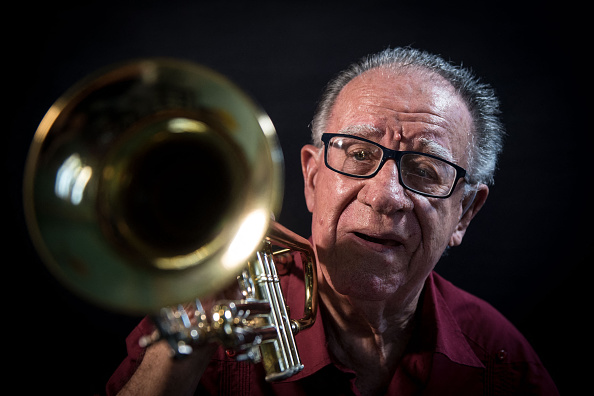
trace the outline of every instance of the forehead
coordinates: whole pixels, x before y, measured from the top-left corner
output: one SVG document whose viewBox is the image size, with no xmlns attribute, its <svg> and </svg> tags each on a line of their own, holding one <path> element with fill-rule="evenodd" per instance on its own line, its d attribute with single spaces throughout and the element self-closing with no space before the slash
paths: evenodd
<svg viewBox="0 0 594 396">
<path fill-rule="evenodd" d="M 472 118 L 464 101 L 444 78 L 432 72 L 421 70 L 396 70 L 381 68 L 368 71 L 350 81 L 342 90 L 336 100 L 328 125 L 328 132 L 336 132 L 354 130 L 363 125 L 370 127 L 384 140 L 393 140 L 411 146 L 432 141 L 446 148 L 455 157 L 462 156 L 471 138 Z"/>
</svg>

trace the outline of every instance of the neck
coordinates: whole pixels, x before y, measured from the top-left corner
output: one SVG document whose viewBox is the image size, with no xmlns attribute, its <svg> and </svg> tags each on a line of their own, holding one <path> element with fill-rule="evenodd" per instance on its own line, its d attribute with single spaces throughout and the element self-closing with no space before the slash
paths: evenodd
<svg viewBox="0 0 594 396">
<path fill-rule="evenodd" d="M 398 335 L 404 332 L 412 326 L 421 290 L 416 291 L 413 295 L 399 303 L 397 299 L 389 299 L 378 301 L 360 300 L 336 293 L 327 283 L 320 283 L 320 295 L 326 314 L 325 321 L 335 329 L 339 331 L 338 338 L 342 339 L 349 336 L 360 337 L 372 337 L 387 340 L 392 338 L 399 339 Z"/>
<path fill-rule="evenodd" d="M 326 283 L 322 281 L 320 285 L 320 297 L 322 302 L 325 326 L 330 352 L 339 363 L 356 372 L 358 377 L 357 384 L 360 390 L 366 389 L 378 391 L 387 386 L 395 371 L 397 366 L 405 351 L 413 330 L 415 313 L 420 294 L 420 290 L 398 304 L 394 302 L 399 299 L 388 299 L 384 301 L 371 301 L 357 300 L 337 293 Z"/>
</svg>

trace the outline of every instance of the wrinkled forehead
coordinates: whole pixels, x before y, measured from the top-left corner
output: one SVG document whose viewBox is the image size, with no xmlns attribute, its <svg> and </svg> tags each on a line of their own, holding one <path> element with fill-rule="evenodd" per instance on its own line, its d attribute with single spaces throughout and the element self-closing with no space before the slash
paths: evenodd
<svg viewBox="0 0 594 396">
<path fill-rule="evenodd" d="M 421 144 L 435 153 L 441 149 L 440 156 L 461 160 L 469 155 L 468 151 L 472 142 L 472 117 L 465 102 L 455 89 L 445 78 L 431 71 L 407 68 L 403 69 L 380 68 L 370 70 L 356 77 L 345 86 L 336 100 L 326 132 L 338 132 L 370 135 L 374 134 L 376 138 L 388 138 L 408 144 L 415 142 Z"/>
<path fill-rule="evenodd" d="M 406 66 L 406 67 L 387 66 L 369 70 L 355 77 L 344 86 L 337 98 L 336 102 L 347 101 L 359 97 L 359 99 L 375 97 L 384 100 L 380 103 L 388 107 L 393 105 L 405 112 L 425 112 L 442 116 L 455 116 L 459 114 L 447 114 L 456 108 L 466 115 L 470 115 L 467 104 L 457 90 L 446 78 L 431 70 L 421 67 Z"/>
</svg>

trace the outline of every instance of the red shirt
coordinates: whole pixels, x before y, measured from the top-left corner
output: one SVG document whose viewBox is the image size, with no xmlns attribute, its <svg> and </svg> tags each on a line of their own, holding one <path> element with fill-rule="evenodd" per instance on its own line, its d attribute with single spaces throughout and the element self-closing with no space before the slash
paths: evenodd
<svg viewBox="0 0 594 396">
<path fill-rule="evenodd" d="M 391 395 L 559 395 L 555 385 L 533 349 L 515 327 L 490 305 L 456 287 L 433 272 L 427 279 L 419 305 L 416 330 L 386 392 Z M 280 382 L 266 383 L 262 365 L 236 361 L 219 348 L 202 378 L 196 394 L 251 395 L 280 395 L 284 396 L 317 394 L 332 395 L 358 395 L 355 373 L 335 362 L 329 353 L 321 313 L 318 309 L 318 317 L 313 327 L 296 335 L 296 340 L 301 360 L 305 367 L 300 373 Z M 128 356 L 113 375 L 107 386 L 107 395 L 115 394 L 127 381 L 141 362 L 144 352 L 138 345 L 139 336 L 152 332 L 153 327 L 148 320 L 143 320 L 127 339 Z M 303 283 L 298 264 L 289 275 L 281 278 L 282 287 L 292 312 L 301 312 L 303 305 Z"/>
</svg>

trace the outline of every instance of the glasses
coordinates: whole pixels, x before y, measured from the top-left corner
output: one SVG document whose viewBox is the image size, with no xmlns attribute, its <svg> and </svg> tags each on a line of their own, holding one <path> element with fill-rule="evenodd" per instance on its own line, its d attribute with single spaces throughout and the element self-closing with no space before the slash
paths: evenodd
<svg viewBox="0 0 594 396">
<path fill-rule="evenodd" d="M 455 164 L 434 155 L 411 151 L 395 151 L 382 146 L 370 140 L 355 136 L 342 134 L 326 133 L 322 135 L 322 140 L 325 146 L 325 163 L 328 168 L 340 174 L 362 179 L 371 178 L 377 174 L 388 159 L 393 159 L 396 163 L 398 171 L 399 183 L 406 189 L 424 196 L 439 198 L 448 198 L 453 192 L 458 181 L 466 176 L 466 170 Z"/>
</svg>

